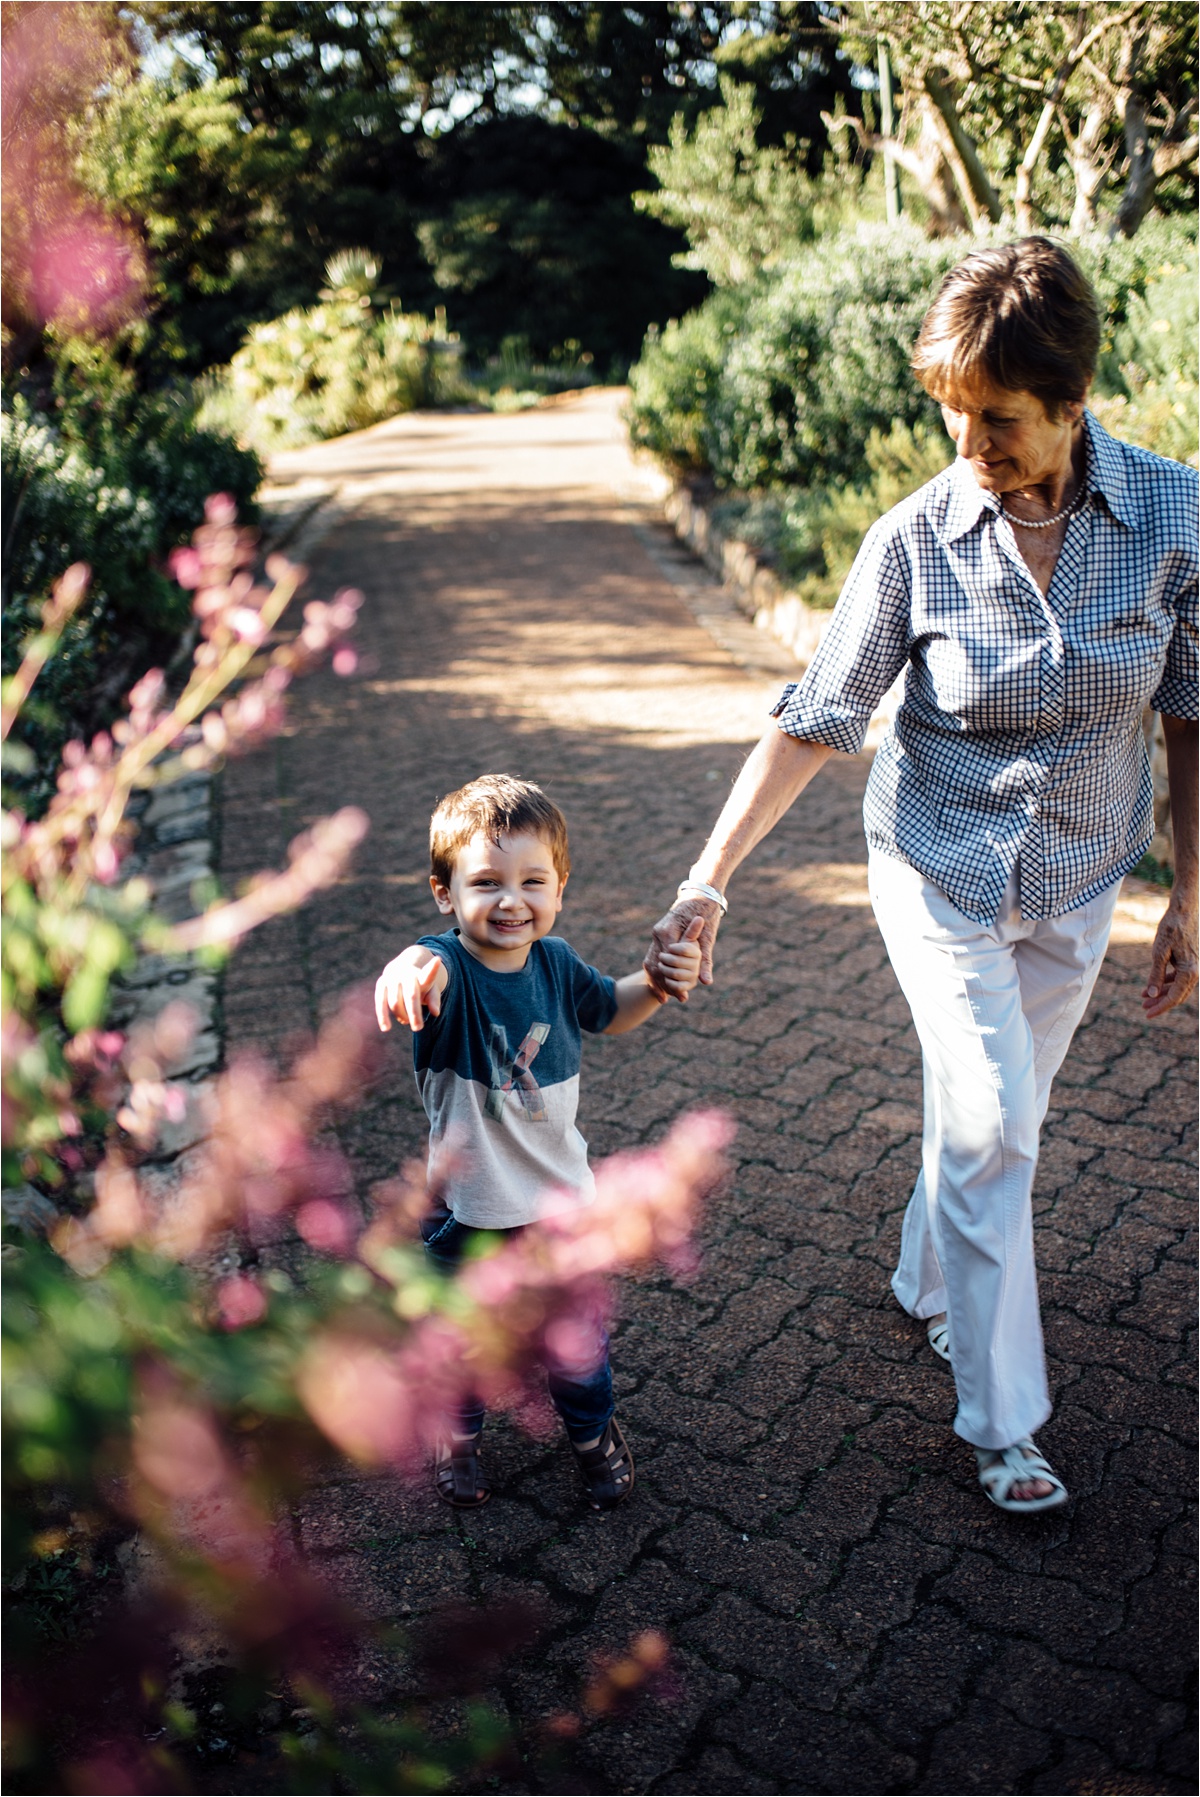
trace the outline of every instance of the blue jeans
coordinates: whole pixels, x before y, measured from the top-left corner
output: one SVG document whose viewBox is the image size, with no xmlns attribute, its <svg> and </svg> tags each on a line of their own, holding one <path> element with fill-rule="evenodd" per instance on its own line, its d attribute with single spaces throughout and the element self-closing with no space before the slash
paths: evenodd
<svg viewBox="0 0 1200 1797">
<path fill-rule="evenodd" d="M 598 1324 L 594 1365 L 585 1370 L 555 1362 L 547 1353 L 544 1361 L 549 1395 L 571 1441 L 590 1442 L 602 1434 L 614 1411 L 608 1333 Z M 472 1242 L 490 1236 L 506 1236 L 518 1233 L 522 1225 L 511 1230 L 489 1231 L 464 1224 L 440 1207 L 421 1221 L 421 1235 L 428 1261 L 446 1275 L 454 1275 Z M 461 1435 L 475 1434 L 482 1428 L 485 1412 L 481 1402 L 469 1396 L 462 1403 L 457 1426 Z"/>
</svg>

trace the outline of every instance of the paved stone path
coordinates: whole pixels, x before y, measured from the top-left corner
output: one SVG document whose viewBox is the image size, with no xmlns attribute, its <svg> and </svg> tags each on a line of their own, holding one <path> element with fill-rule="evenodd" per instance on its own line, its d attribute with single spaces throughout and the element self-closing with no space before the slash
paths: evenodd
<svg viewBox="0 0 1200 1797">
<path fill-rule="evenodd" d="M 583 1510 L 565 1444 L 535 1445 L 501 1424 L 491 1438 L 501 1491 L 485 1512 L 460 1520 L 421 1490 L 345 1470 L 307 1496 L 293 1517 L 299 1549 L 373 1615 L 403 1624 L 445 1599 L 535 1591 L 549 1624 L 540 1645 L 509 1665 L 495 1693 L 521 1731 L 574 1702 L 591 1657 L 654 1625 L 671 1634 L 680 1678 L 676 1698 L 594 1728 L 577 1750 L 574 1788 L 603 1792 L 1193 1792 L 1193 1287 L 1194 1016 L 1146 1028 L 1136 1002 L 1161 893 L 1136 887 L 1123 899 L 1111 956 L 1055 1092 L 1034 1202 L 1055 1415 L 1041 1438 L 1075 1494 L 1069 1513 L 1022 1523 L 990 1508 L 976 1488 L 970 1452 L 952 1436 L 953 1386 L 887 1288 L 918 1153 L 921 1076 L 915 1038 L 867 907 L 860 803 L 867 761 L 838 757 L 736 880 L 714 990 L 629 1036 L 586 1046 L 582 1124 L 596 1154 L 654 1139 L 685 1105 L 718 1102 L 737 1113 L 736 1178 L 706 1218 L 704 1268 L 688 1286 L 659 1277 L 626 1284 L 614 1356 L 621 1414 L 639 1462 L 637 1498 L 610 1518 Z M 756 664 L 707 576 L 675 556 L 623 449 L 613 396 L 594 395 L 518 417 L 416 416 L 280 461 L 279 478 L 334 477 L 352 504 L 312 568 L 315 593 L 349 582 L 364 588 L 361 678 L 314 677 L 296 692 L 288 735 L 223 776 L 222 871 L 231 882 L 272 861 L 306 822 L 349 801 L 366 807 L 374 827 L 353 875 L 306 910 L 252 938 L 226 978 L 223 1014 L 229 1045 L 283 1042 L 435 921 L 426 891 L 425 828 L 435 798 L 480 770 L 505 768 L 541 780 L 568 813 L 575 866 L 561 929 L 586 957 L 619 974 L 639 963 L 647 930 L 689 863 L 779 684 L 769 644 Z M 423 1146 L 406 1037 L 396 1031 L 393 1072 L 345 1131 L 365 1188 Z M 374 1652 L 356 1670 L 359 1688 L 385 1710 L 404 1696 L 402 1663 Z"/>
</svg>

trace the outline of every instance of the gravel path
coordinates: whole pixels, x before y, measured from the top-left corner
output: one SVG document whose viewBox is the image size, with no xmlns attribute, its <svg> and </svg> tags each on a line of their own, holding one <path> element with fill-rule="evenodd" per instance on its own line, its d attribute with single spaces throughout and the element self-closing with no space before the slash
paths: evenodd
<svg viewBox="0 0 1200 1797">
<path fill-rule="evenodd" d="M 583 1510 L 565 1443 L 534 1444 L 501 1424 L 491 1438 L 501 1493 L 479 1516 L 454 1518 L 426 1491 L 345 1470 L 310 1493 L 292 1518 L 297 1548 L 373 1615 L 403 1625 L 447 1598 L 537 1592 L 549 1625 L 537 1648 L 512 1661 L 495 1693 L 522 1731 L 574 1703 L 591 1657 L 654 1625 L 674 1640 L 678 1694 L 592 1729 L 574 1751 L 574 1788 L 600 1792 L 1194 1792 L 1193 1673 L 1195 1026 L 1191 1011 L 1148 1029 L 1135 1002 L 1162 894 L 1130 886 L 1096 997 L 1056 1086 L 1035 1197 L 1043 1307 L 1057 1413 L 1040 1438 L 1075 1495 L 1069 1512 L 1022 1523 L 986 1506 L 968 1450 L 952 1436 L 953 1386 L 887 1288 L 920 1145 L 920 1055 L 867 905 L 860 805 L 868 761 L 838 757 L 735 882 L 714 990 L 625 1038 L 587 1044 L 581 1122 L 596 1155 L 655 1139 L 683 1106 L 718 1102 L 737 1113 L 736 1178 L 706 1218 L 704 1267 L 688 1286 L 657 1278 L 626 1284 L 614 1357 L 621 1415 L 639 1462 L 637 1498 L 610 1518 Z M 561 929 L 584 955 L 614 973 L 629 971 L 755 736 L 787 660 L 733 615 L 711 578 L 676 552 L 623 445 L 614 395 L 598 393 L 518 416 L 414 416 L 276 462 L 276 481 L 339 483 L 341 516 L 313 563 L 313 593 L 350 583 L 365 590 L 359 678 L 303 682 L 284 738 L 224 774 L 220 799 L 222 874 L 231 883 L 272 862 L 305 823 L 350 801 L 368 810 L 373 829 L 352 876 L 308 908 L 248 941 L 224 982 L 226 1045 L 279 1045 L 436 920 L 426 888 L 425 829 L 434 799 L 479 771 L 507 769 L 542 781 L 568 814 L 575 867 Z M 365 1188 L 423 1147 L 406 1037 L 396 1031 L 392 1073 L 344 1131 Z M 404 1660 L 372 1650 L 353 1671 L 361 1691 L 385 1710 L 405 1693 Z M 561 1791 L 531 1771 L 492 1789 Z"/>
</svg>

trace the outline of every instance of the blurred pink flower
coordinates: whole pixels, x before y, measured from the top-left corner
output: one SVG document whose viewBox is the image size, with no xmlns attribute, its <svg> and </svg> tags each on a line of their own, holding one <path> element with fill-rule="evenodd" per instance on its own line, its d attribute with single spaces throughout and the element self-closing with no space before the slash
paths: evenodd
<svg viewBox="0 0 1200 1797">
<path fill-rule="evenodd" d="M 172 551 L 168 559 L 168 564 L 173 577 L 180 586 L 189 590 L 196 588 L 199 584 L 201 573 L 201 559 L 194 547 L 184 546 Z"/>
<path fill-rule="evenodd" d="M 356 651 L 348 647 L 341 647 L 333 655 L 331 665 L 335 674 L 341 677 L 347 677 L 354 673 L 358 665 L 358 657 Z"/>
<path fill-rule="evenodd" d="M 115 880 L 119 871 L 120 861 L 115 844 L 110 840 L 101 840 L 96 846 L 93 858 L 93 875 L 101 885 L 109 885 Z"/>
<path fill-rule="evenodd" d="M 26 273 L 30 298 L 37 317 L 64 334 L 110 334 L 137 313 L 145 283 L 145 263 L 141 245 L 134 233 L 97 210 L 79 208 L 66 218 L 48 226 L 35 226 L 30 238 Z"/>
<path fill-rule="evenodd" d="M 318 1251 L 341 1257 L 349 1253 L 355 1239 L 356 1229 L 355 1221 L 345 1207 L 326 1199 L 314 1199 L 300 1206 L 296 1214 L 296 1227 L 301 1236 Z"/>
<path fill-rule="evenodd" d="M 176 1398 L 150 1401 L 136 1420 L 133 1441 L 133 1460 L 140 1474 L 156 1492 L 169 1499 L 197 1499 L 216 1492 L 228 1475 L 225 1453 L 213 1419 L 207 1413 Z"/>
<path fill-rule="evenodd" d="M 417 1434 L 413 1389 L 403 1373 L 394 1349 L 364 1339 L 328 1332 L 315 1339 L 298 1374 L 297 1389 L 308 1411 L 325 1435 L 350 1457 L 366 1464 L 397 1464 L 411 1454 Z"/>
<path fill-rule="evenodd" d="M 267 1299 L 259 1284 L 252 1278 L 243 1274 L 235 1274 L 223 1280 L 217 1290 L 218 1312 L 222 1326 L 228 1330 L 235 1330 L 257 1322 L 267 1313 Z"/>
<path fill-rule="evenodd" d="M 547 1354 L 562 1368 L 593 1370 L 598 1363 L 598 1338 L 595 1326 L 576 1316 L 563 1316 L 549 1323 L 544 1333 L 544 1343 Z"/>
</svg>

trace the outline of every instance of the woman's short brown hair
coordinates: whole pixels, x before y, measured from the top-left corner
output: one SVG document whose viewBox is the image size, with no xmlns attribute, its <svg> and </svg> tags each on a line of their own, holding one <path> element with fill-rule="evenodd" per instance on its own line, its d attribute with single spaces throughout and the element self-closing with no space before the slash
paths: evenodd
<svg viewBox="0 0 1200 1797">
<path fill-rule="evenodd" d="M 948 272 L 923 320 L 910 366 L 932 397 L 943 400 L 982 381 L 1010 391 L 1026 391 L 1037 396 L 1054 419 L 1064 403 L 1083 399 L 1094 375 L 1100 340 L 1100 311 L 1092 285 L 1067 252 L 1047 238 L 1032 236 L 1009 245 L 979 249 Z"/>
<path fill-rule="evenodd" d="M 449 886 L 459 853 L 480 832 L 497 844 L 502 836 L 527 833 L 545 840 L 560 880 L 571 871 L 565 816 L 536 784 L 505 774 L 484 775 L 443 798 L 433 812 L 430 825 L 431 872 L 441 886 Z"/>
</svg>

